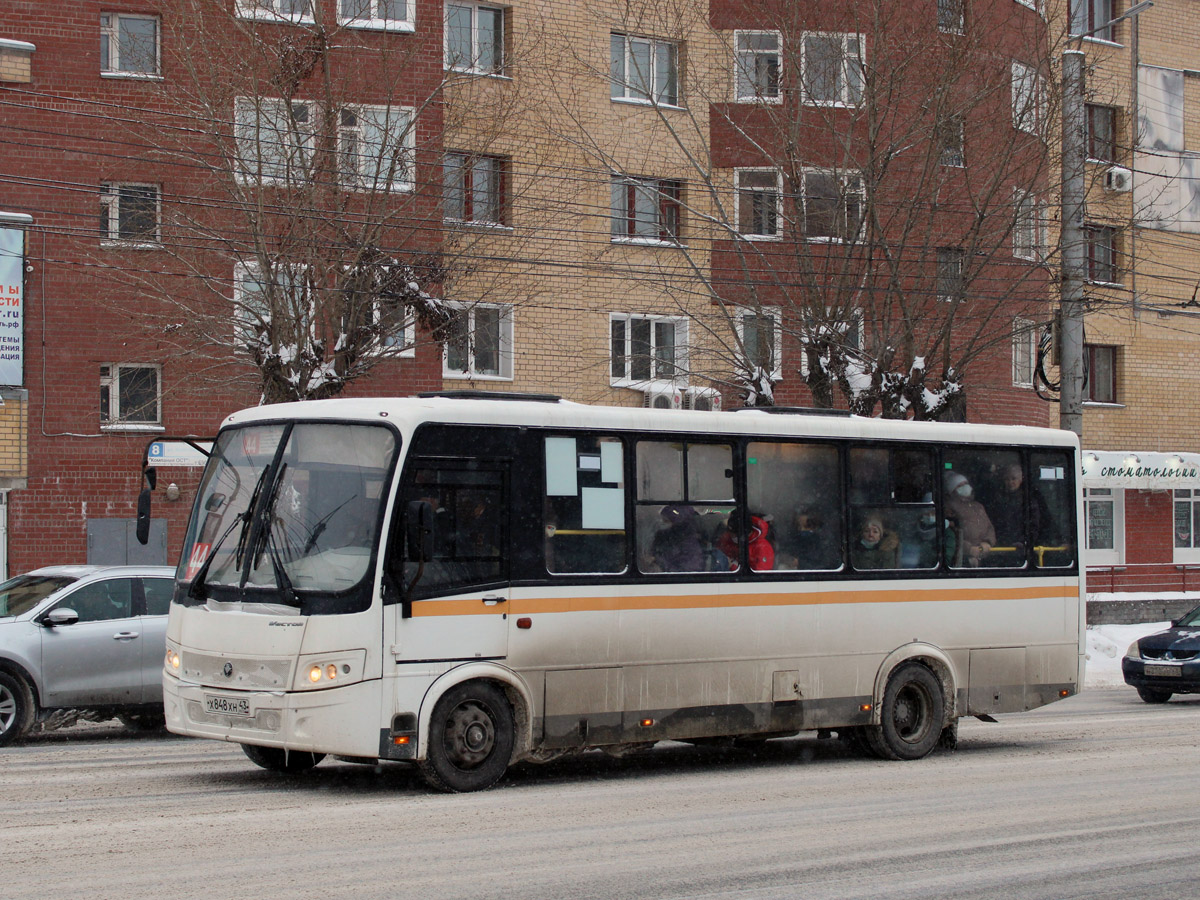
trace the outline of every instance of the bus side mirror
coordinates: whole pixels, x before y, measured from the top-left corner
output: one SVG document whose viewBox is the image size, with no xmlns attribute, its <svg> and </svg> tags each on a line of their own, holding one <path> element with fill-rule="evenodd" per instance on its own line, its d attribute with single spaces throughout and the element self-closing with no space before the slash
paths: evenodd
<svg viewBox="0 0 1200 900">
<path fill-rule="evenodd" d="M 407 556 L 410 561 L 421 562 L 429 560 L 433 557 L 434 535 L 434 514 L 432 506 L 428 501 L 416 500 L 408 502 L 406 521 Z"/>
<path fill-rule="evenodd" d="M 137 541 L 144 546 L 148 543 L 151 523 L 151 493 L 156 486 L 157 476 L 157 470 L 147 466 L 143 471 L 144 478 L 147 486 L 143 488 L 138 497 L 137 508 L 136 528 L 135 532 Z"/>
</svg>

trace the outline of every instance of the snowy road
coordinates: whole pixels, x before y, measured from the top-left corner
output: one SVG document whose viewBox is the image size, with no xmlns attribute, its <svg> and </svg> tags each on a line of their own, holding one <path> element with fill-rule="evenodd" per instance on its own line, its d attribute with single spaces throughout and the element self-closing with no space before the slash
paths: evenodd
<svg viewBox="0 0 1200 900">
<path fill-rule="evenodd" d="M 431 795 L 408 768 L 369 768 L 328 760 L 307 776 L 290 780 L 258 770 L 233 746 L 167 737 L 131 737 L 114 727 L 94 726 L 82 736 L 54 732 L 0 752 L 0 899 L 57 900 L 64 898 L 350 898 L 731 898 L 1070 898 L 1174 898 L 1194 895 L 1200 875 L 1200 806 L 1196 802 L 1200 697 L 1149 707 L 1123 688 L 1093 691 L 1035 713 L 1005 717 L 999 724 L 963 723 L 960 750 L 915 763 L 886 763 L 852 756 L 835 741 L 778 740 L 757 751 L 704 749 L 666 743 L 639 759 L 614 761 L 595 753 L 542 768 L 519 767 L 491 792 L 458 796 Z"/>
</svg>

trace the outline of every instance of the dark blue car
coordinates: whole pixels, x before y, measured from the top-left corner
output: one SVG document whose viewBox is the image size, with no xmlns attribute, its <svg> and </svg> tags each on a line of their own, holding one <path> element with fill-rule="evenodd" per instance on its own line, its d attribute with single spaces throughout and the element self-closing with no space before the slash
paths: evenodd
<svg viewBox="0 0 1200 900">
<path fill-rule="evenodd" d="M 1169 629 L 1143 637 L 1130 645 L 1122 662 L 1122 670 L 1125 682 L 1136 688 L 1141 698 L 1148 703 L 1165 703 L 1174 693 L 1200 693 L 1200 606 L 1173 622 Z"/>
</svg>

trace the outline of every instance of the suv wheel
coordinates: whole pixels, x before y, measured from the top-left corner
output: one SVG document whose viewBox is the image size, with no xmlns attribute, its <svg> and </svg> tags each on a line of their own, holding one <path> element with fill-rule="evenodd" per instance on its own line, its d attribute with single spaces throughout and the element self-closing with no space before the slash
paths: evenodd
<svg viewBox="0 0 1200 900">
<path fill-rule="evenodd" d="M 24 735 L 32 725 L 36 710 L 32 691 L 24 680 L 7 672 L 0 671 L 0 746 L 7 745 Z"/>
</svg>

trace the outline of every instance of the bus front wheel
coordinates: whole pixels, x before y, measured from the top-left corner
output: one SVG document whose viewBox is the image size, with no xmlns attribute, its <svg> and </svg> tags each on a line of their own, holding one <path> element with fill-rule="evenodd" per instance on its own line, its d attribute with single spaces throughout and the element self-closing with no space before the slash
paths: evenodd
<svg viewBox="0 0 1200 900">
<path fill-rule="evenodd" d="M 945 708 L 942 687 L 937 678 L 928 668 L 917 662 L 908 662 L 898 667 L 888 680 L 880 710 L 880 725 L 865 726 L 862 734 L 873 753 L 882 759 L 899 760 L 919 759 L 929 754 L 937 744 L 943 730 Z"/>
<path fill-rule="evenodd" d="M 447 792 L 466 792 L 486 789 L 495 784 L 505 773 L 512 755 L 515 732 L 512 709 L 503 691 L 491 684 L 482 682 L 466 682 L 451 689 L 436 702 L 430 722 L 427 755 L 419 764 L 424 779 L 435 789 Z"/>
<path fill-rule="evenodd" d="M 247 757 L 258 766 L 271 771 L 294 774 L 306 771 L 314 767 L 323 759 L 325 754 L 305 751 L 289 751 L 285 749 L 242 744 L 242 748 Z"/>
</svg>

